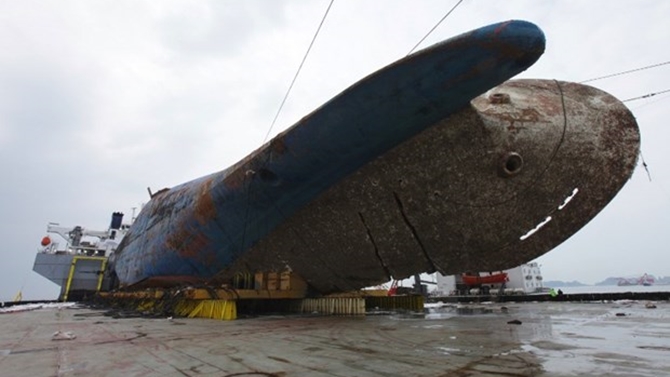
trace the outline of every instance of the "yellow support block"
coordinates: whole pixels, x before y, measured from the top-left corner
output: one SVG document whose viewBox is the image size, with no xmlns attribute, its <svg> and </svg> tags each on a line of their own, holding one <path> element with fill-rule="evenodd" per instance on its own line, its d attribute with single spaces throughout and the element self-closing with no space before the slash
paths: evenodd
<svg viewBox="0 0 670 377">
<path fill-rule="evenodd" d="M 365 315 L 365 299 L 360 297 L 323 297 L 321 298 L 311 298 L 301 300 L 299 312 L 304 313 L 317 313 L 323 315 L 343 315 L 348 316 L 361 315 Z"/>
<path fill-rule="evenodd" d="M 175 313 L 181 316 L 185 316 L 191 318 L 206 318 L 224 320 L 233 320 L 237 318 L 236 300 L 182 300 L 177 305 L 175 309 Z"/>
<path fill-rule="evenodd" d="M 155 306 L 155 305 L 153 300 L 144 300 L 137 306 L 137 310 L 142 311 L 148 311 L 152 310 Z"/>
</svg>

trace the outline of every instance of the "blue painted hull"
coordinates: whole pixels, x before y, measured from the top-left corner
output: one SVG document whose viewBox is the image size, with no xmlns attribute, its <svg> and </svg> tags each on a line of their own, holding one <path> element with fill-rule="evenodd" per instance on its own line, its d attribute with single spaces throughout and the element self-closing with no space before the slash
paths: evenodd
<svg viewBox="0 0 670 377">
<path fill-rule="evenodd" d="M 153 279 L 213 278 L 244 258 L 244 268 L 252 272 L 264 263 L 260 258 L 257 267 L 245 254 L 284 222 L 331 187 L 388 151 L 468 105 L 472 99 L 528 68 L 544 52 L 544 35 L 534 24 L 521 21 L 511 21 L 481 28 L 435 45 L 398 61 L 366 77 L 230 168 L 180 185 L 155 195 L 142 210 L 118 249 L 110 265 L 123 286 Z M 385 278 L 375 273 L 372 278 L 354 286 Z M 273 255 L 273 259 L 281 260 L 281 256 Z"/>
</svg>

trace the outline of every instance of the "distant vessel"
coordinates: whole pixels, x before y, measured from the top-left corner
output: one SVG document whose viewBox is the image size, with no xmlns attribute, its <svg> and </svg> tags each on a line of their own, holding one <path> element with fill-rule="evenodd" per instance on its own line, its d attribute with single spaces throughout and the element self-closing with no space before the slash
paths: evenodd
<svg viewBox="0 0 670 377">
<path fill-rule="evenodd" d="M 65 301 L 69 299 L 77 300 L 89 293 L 109 289 L 110 285 L 109 279 L 104 279 L 104 272 L 106 268 L 109 256 L 114 253 L 131 224 L 123 224 L 123 214 L 115 211 L 112 215 L 110 226 L 107 230 L 93 230 L 79 225 L 67 227 L 56 223 L 48 223 L 47 230 L 48 235 L 42 238 L 39 250 L 34 262 L 33 270 L 61 287 L 59 300 Z M 54 238 L 50 235 L 58 235 L 61 241 L 66 241 L 61 245 L 58 238 Z"/>
<path fill-rule="evenodd" d="M 656 279 L 651 275 L 646 273 L 641 276 L 634 278 L 620 278 L 617 284 L 619 286 L 636 286 L 634 285 L 649 286 L 654 285 Z"/>
<path fill-rule="evenodd" d="M 639 278 L 638 283 L 640 285 L 646 286 L 650 286 L 654 284 L 656 282 L 655 281 L 654 277 L 645 273 L 642 277 Z"/>
<path fill-rule="evenodd" d="M 437 291 L 442 295 L 495 294 L 528 294 L 544 292 L 543 279 L 540 266 L 537 262 L 531 262 L 498 272 L 483 272 L 445 276 L 441 274 L 436 274 L 437 286 Z"/>
</svg>

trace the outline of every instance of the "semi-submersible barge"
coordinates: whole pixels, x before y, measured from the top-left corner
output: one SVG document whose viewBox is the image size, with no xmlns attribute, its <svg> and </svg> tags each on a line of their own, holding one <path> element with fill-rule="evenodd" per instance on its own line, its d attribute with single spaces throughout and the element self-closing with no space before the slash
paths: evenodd
<svg viewBox="0 0 670 377">
<path fill-rule="evenodd" d="M 98 261 L 95 290 L 122 290 L 121 295 L 149 287 L 201 286 L 221 288 L 220 292 L 203 294 L 209 298 L 297 298 L 351 291 L 424 272 L 459 273 L 467 271 L 490 271 L 510 268 L 540 256 L 570 237 L 602 210 L 631 176 L 637 161 L 640 140 L 637 124 L 631 112 L 616 98 L 591 86 L 553 80 L 508 80 L 533 64 L 545 50 L 545 37 L 538 27 L 525 21 L 509 21 L 474 30 L 408 56 L 362 79 L 230 168 L 153 194 L 116 248 Z M 73 258 L 66 274 L 60 273 L 66 296 L 78 274 Z"/>
</svg>

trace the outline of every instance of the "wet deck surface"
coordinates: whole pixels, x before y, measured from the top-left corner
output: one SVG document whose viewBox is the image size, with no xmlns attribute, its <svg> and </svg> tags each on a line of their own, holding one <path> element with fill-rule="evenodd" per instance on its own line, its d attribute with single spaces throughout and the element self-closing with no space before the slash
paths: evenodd
<svg viewBox="0 0 670 377">
<path fill-rule="evenodd" d="M 198 319 L 112 318 L 92 309 L 45 309 L 0 315 L 0 376 L 653 376 L 670 375 L 670 302 L 654 302 L 657 308 L 651 309 L 639 302 L 578 303 L 519 303 L 468 305 L 453 305 L 430 310 L 424 315 L 379 315 L 360 318 L 301 316 L 271 316 L 226 322 Z M 51 340 L 55 331 L 70 332 L 77 337 L 70 340 Z M 512 319 L 522 321 L 520 325 L 508 324 Z"/>
</svg>

